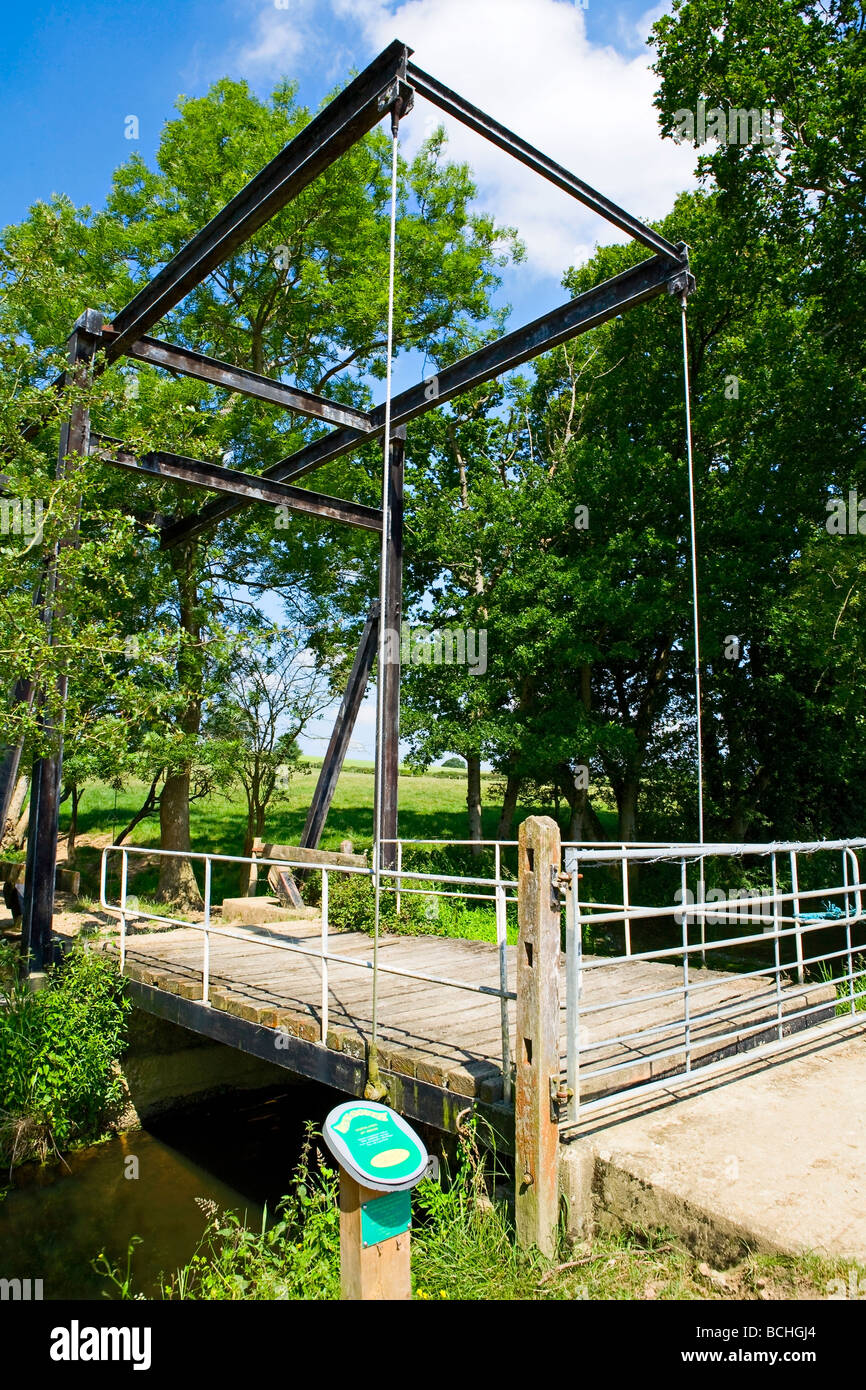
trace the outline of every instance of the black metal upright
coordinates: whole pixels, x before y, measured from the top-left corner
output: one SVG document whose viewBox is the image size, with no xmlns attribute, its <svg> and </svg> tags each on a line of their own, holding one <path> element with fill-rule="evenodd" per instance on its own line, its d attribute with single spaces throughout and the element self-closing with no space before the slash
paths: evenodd
<svg viewBox="0 0 866 1390">
<path fill-rule="evenodd" d="M 364 626 L 358 648 L 319 775 L 300 842 L 301 847 L 314 848 L 318 846 L 350 740 L 364 696 L 376 653 L 379 610 L 378 598 L 372 604 Z"/>
<path fill-rule="evenodd" d="M 312 472 L 389 432 L 390 523 L 387 541 L 388 574 L 384 621 L 390 635 L 381 673 L 384 722 L 380 746 L 384 867 L 395 866 L 397 821 L 405 426 L 408 422 L 669 290 L 680 298 L 694 287 L 687 246 L 674 244 L 414 64 L 410 48 L 396 39 L 314 118 L 143 286 L 106 327 L 92 310 L 79 319 L 69 343 L 71 369 L 83 370 L 98 345 L 97 370 L 125 358 L 191 377 L 334 426 L 256 475 L 208 462 L 157 451 L 140 460 L 121 441 L 97 438 L 91 450 L 86 409 L 75 409 L 61 444 L 61 473 L 66 457 L 92 453 L 114 466 L 219 494 L 196 513 L 159 521 L 162 548 L 184 545 L 252 503 L 275 505 L 367 530 L 382 530 L 382 512 L 368 506 L 293 486 Z M 440 368 L 432 394 L 428 377 L 367 412 L 304 389 L 147 335 L 195 287 L 384 118 L 393 124 L 412 108 L 415 92 L 655 253 L 555 309 Z M 44 730 L 51 753 L 35 764 L 32 791 L 24 939 L 36 967 L 45 960 L 50 939 L 62 751 L 62 716 Z M 365 632 L 303 835 L 305 843 L 317 843 L 373 658 L 370 631 Z M 56 625 L 59 547 L 47 560 L 43 606 L 49 632 Z M 0 788 L 12 774 L 14 754 L 0 770 Z M 23 430 L 29 439 L 42 427 L 38 419 Z M 57 708 L 62 711 L 66 690 L 61 680 Z M 50 719 L 44 691 L 38 705 Z"/>
<path fill-rule="evenodd" d="M 381 864 L 384 869 L 396 868 L 396 840 L 398 833 L 399 723 L 400 703 L 402 594 L 404 484 L 404 470 L 406 427 L 402 425 L 392 432 L 389 453 L 389 522 L 387 540 L 387 564 L 384 618 L 384 625 L 387 636 L 383 669 L 377 674 L 383 685 L 383 718 L 382 747 L 376 751 L 381 760 L 382 812 L 381 821 L 382 848 Z"/>
<path fill-rule="evenodd" d="M 42 971 L 52 960 L 51 942 L 62 765 L 63 721 L 68 679 L 62 672 L 58 677 L 53 711 L 45 690 L 36 695 L 40 709 L 40 733 L 49 750 L 33 761 L 21 947 L 29 971 Z M 62 478 L 75 466 L 74 459 L 86 457 L 89 446 L 89 410 L 81 400 L 73 405 L 68 421 L 61 430 L 56 477 Z M 56 640 L 56 625 L 62 601 L 59 583 L 60 560 L 63 547 L 76 542 L 77 520 L 69 535 L 56 539 L 46 557 L 42 617 L 52 645 Z M 102 328 L 102 316 L 89 309 L 78 319 L 68 342 L 69 370 L 77 381 L 86 379 L 89 363 Z"/>
</svg>

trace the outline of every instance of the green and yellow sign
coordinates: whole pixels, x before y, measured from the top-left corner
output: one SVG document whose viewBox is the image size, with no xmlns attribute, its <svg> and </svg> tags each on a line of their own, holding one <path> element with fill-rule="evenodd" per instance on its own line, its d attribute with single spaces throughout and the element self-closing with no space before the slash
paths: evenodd
<svg viewBox="0 0 866 1390">
<path fill-rule="evenodd" d="M 412 1188 L 427 1171 L 429 1161 L 427 1151 L 417 1135 L 398 1113 L 376 1102 L 350 1101 L 337 1106 L 328 1115 L 323 1128 L 323 1136 L 332 1154 L 340 1165 L 363 1186 L 376 1190 L 393 1191 Z"/>
</svg>

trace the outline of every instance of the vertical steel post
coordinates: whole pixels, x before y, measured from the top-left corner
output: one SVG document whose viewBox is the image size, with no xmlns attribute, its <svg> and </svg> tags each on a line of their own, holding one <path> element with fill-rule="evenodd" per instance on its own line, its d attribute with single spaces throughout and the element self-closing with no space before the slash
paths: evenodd
<svg viewBox="0 0 866 1390">
<path fill-rule="evenodd" d="M 126 849 L 123 848 L 121 860 L 120 909 L 120 969 L 122 973 L 125 968 L 127 919 L 126 921 L 126 908 L 128 881 L 128 855 Z"/>
<path fill-rule="evenodd" d="M 210 950 L 211 897 L 212 889 L 212 862 L 210 856 L 205 856 L 203 938 L 204 940 L 202 992 L 202 1003 L 209 1004 Z"/>
<path fill-rule="evenodd" d="M 774 852 L 771 857 L 771 880 L 773 900 L 773 923 L 776 990 L 777 1030 L 778 1040 L 782 1042 L 783 1034 L 783 1009 L 781 983 L 781 945 L 779 931 L 779 920 L 777 894 L 778 883 L 777 878 L 777 858 Z"/>
<path fill-rule="evenodd" d="M 21 947 L 26 969 L 40 973 L 52 960 L 51 942 L 62 765 L 63 722 L 67 685 L 67 676 L 61 672 L 57 679 L 54 712 L 49 711 L 46 691 L 39 692 L 41 734 L 51 749 L 33 761 Z M 68 422 L 61 430 L 56 476 L 60 481 L 77 465 L 70 458 L 84 459 L 88 455 L 90 426 L 88 406 L 80 402 L 73 405 Z M 68 359 L 73 379 L 80 384 L 87 382 L 89 363 L 102 327 L 102 315 L 87 309 L 77 322 L 68 341 Z M 47 562 L 43 591 L 43 622 L 51 644 L 56 643 L 56 624 L 61 612 L 62 597 L 59 591 L 59 572 L 62 549 L 77 541 L 77 518 L 69 537 L 56 539 Z"/>
<path fill-rule="evenodd" d="M 685 1069 L 686 1073 L 691 1073 L 691 1034 L 689 968 L 689 909 L 687 903 L 687 873 L 685 857 L 681 861 L 681 877 L 683 912 L 682 920 L 683 924 L 682 936 L 683 950 L 683 1014 Z"/>
<path fill-rule="evenodd" d="M 508 989 L 507 925 L 507 906 L 504 885 L 501 881 L 501 847 L 497 840 L 495 848 L 495 907 L 500 989 L 504 994 Z M 512 1085 L 512 1066 L 509 1019 L 509 1000 L 503 996 L 500 1000 L 500 1021 L 502 1065 L 503 1100 L 507 1103 L 511 1101 Z"/>
<path fill-rule="evenodd" d="M 804 984 L 804 962 L 801 924 L 799 920 L 800 916 L 800 907 L 797 853 L 793 849 L 790 853 L 790 863 L 792 887 L 792 909 L 796 934 L 796 949 L 798 969 L 798 983 Z"/>
<path fill-rule="evenodd" d="M 624 940 L 626 957 L 631 955 L 631 925 L 629 911 L 630 904 L 629 887 L 629 862 L 627 856 L 627 846 L 622 844 L 622 881 L 624 920 Z"/>
<path fill-rule="evenodd" d="M 582 985 L 582 927 L 579 897 L 579 857 L 576 849 L 567 849 L 565 857 L 565 871 L 571 878 L 566 907 L 566 961 L 567 983 L 566 1006 L 567 1056 L 567 1087 L 571 1093 L 568 1104 L 568 1119 L 575 1123 L 579 1120 L 580 1097 L 580 1000 Z"/>
<path fill-rule="evenodd" d="M 387 585 L 384 601 L 384 627 L 388 634 L 385 663 L 377 678 L 383 682 L 383 747 L 377 752 L 381 760 L 382 815 L 381 822 L 382 843 L 381 868 L 391 870 L 395 869 L 398 828 L 399 726 L 400 701 L 403 537 L 405 425 L 393 431 L 389 452 L 389 511 Z"/>
<path fill-rule="evenodd" d="M 329 980 L 328 957 L 329 943 L 328 939 L 329 929 L 329 878 L 327 869 L 323 868 L 322 873 L 321 905 L 322 917 L 321 926 L 322 988 L 321 1017 L 321 1040 L 323 1046 L 327 1045 L 327 1041 L 329 1018 Z"/>
</svg>

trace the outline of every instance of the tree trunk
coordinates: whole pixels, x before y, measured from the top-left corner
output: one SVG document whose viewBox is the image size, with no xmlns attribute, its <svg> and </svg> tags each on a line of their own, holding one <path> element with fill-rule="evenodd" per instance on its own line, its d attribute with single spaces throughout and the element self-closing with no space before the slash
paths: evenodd
<svg viewBox="0 0 866 1390">
<path fill-rule="evenodd" d="M 636 823 L 639 783 L 637 779 L 632 777 L 627 777 L 620 782 L 616 789 L 616 794 L 619 817 L 619 838 L 626 843 L 636 840 Z"/>
<path fill-rule="evenodd" d="M 199 733 L 202 707 L 201 690 L 203 663 L 201 643 L 203 617 L 197 590 L 196 574 L 197 544 L 192 541 L 171 551 L 170 556 L 178 586 L 180 621 L 180 645 L 177 664 L 179 684 L 188 694 L 188 702 L 181 715 L 179 725 L 185 735 L 195 737 Z M 168 773 L 160 799 L 161 849 L 182 851 L 191 849 L 189 810 L 189 800 L 192 765 L 188 762 Z M 190 861 L 182 858 L 161 858 L 158 901 L 175 903 L 183 909 L 197 908 L 203 901 Z"/>
<path fill-rule="evenodd" d="M 0 829 L 0 845 L 9 845 L 17 848 L 17 836 L 16 829 L 17 823 L 20 819 L 29 788 L 29 777 L 22 776 L 17 779 L 10 801 L 5 824 Z"/>
<path fill-rule="evenodd" d="M 70 820 L 67 838 L 67 861 L 71 868 L 74 859 L 78 825 L 78 813 L 82 790 L 74 783 L 71 788 L 71 809 Z"/>
<path fill-rule="evenodd" d="M 191 850 L 189 818 L 189 799 L 190 773 L 186 770 L 167 778 L 160 799 L 160 842 L 162 848 L 178 851 Z M 184 910 L 197 908 L 203 902 L 190 860 L 181 858 L 161 859 L 159 887 L 159 900 L 172 903 Z"/>
<path fill-rule="evenodd" d="M 626 843 L 636 840 L 636 824 L 639 783 L 638 778 L 629 776 L 623 779 L 615 788 L 619 817 L 619 838 Z M 630 860 L 628 875 L 630 897 L 638 882 L 638 863 Z"/>
<path fill-rule="evenodd" d="M 263 839 L 266 813 L 266 807 L 256 804 L 248 804 L 248 808 L 242 856 L 247 859 L 252 857 L 253 844 L 256 839 Z M 241 864 L 239 872 L 239 896 L 244 897 L 249 895 L 251 874 L 253 866 L 249 864 Z"/>
<path fill-rule="evenodd" d="M 517 806 L 522 779 L 513 773 L 508 773 L 507 781 L 497 831 L 497 839 L 506 840 L 511 838 L 513 821 Z"/>
<path fill-rule="evenodd" d="M 31 805 L 29 798 L 25 806 L 24 806 L 20 816 L 17 821 L 11 837 L 11 844 L 13 848 L 19 849 L 23 847 L 25 842 L 29 826 L 30 811 Z"/>
<path fill-rule="evenodd" d="M 481 765 L 481 759 L 480 754 L 467 754 L 467 801 L 469 828 L 469 838 L 473 842 L 472 851 L 473 855 L 481 855 L 482 847 L 479 843 L 482 837 Z"/>
</svg>

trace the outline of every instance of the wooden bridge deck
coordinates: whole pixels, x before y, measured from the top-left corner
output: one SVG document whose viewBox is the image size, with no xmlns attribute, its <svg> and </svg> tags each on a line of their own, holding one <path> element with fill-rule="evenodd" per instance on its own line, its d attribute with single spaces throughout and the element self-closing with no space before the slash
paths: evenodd
<svg viewBox="0 0 866 1390">
<path fill-rule="evenodd" d="M 138 1002 L 155 1013 L 353 1094 L 362 1094 L 371 1021 L 372 971 L 329 960 L 328 1045 L 321 1045 L 321 964 L 319 959 L 269 947 L 266 942 L 283 940 L 318 952 L 321 936 L 318 922 L 299 921 L 242 929 L 243 940 L 211 935 L 209 1004 L 202 1003 L 203 932 L 192 927 L 128 936 L 125 967 Z M 452 1129 L 458 1112 L 470 1104 L 494 1105 L 502 1099 L 500 1005 L 498 998 L 379 972 L 379 1063 L 392 1100 L 408 1114 Z M 636 1040 L 599 1049 L 581 1071 L 581 1096 L 588 1098 L 681 1070 L 683 1063 L 682 996 L 673 996 L 583 1016 L 581 1046 L 640 1031 Z M 692 982 L 710 985 L 692 995 L 692 1061 L 706 1062 L 776 1037 L 777 1009 L 770 982 L 709 970 L 692 970 Z M 380 939 L 380 964 L 496 987 L 500 984 L 496 946 L 477 941 L 384 934 Z M 606 969 L 585 971 L 582 1004 L 587 1007 L 677 987 L 683 978 L 678 966 L 625 960 Z M 814 984 L 805 999 L 783 984 L 781 1003 L 783 1015 L 826 1002 L 811 1022 L 833 1017 L 834 987 Z M 329 949 L 362 962 L 372 959 L 372 941 L 365 933 L 332 932 Z M 593 1070 L 620 1062 L 632 1064 L 613 1078 L 593 1075 Z M 701 1018 L 726 1005 L 737 1007 L 737 1019 Z M 515 988 L 516 949 L 508 947 L 509 989 Z M 517 1005 L 509 1005 L 512 1052 Z M 791 1019 L 784 1031 L 803 1027 L 803 1020 Z M 565 1060 L 564 1004 L 560 1056 Z M 102 943 L 107 950 L 117 951 L 116 938 Z M 567 997 L 563 975 L 560 998 Z"/>
</svg>

